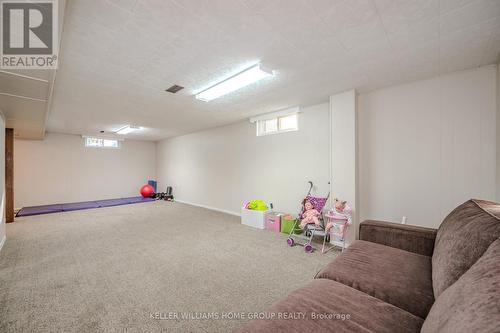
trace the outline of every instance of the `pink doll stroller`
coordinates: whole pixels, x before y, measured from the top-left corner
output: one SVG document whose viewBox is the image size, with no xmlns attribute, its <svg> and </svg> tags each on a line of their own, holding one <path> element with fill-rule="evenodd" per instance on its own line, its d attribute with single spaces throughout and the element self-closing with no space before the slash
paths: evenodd
<svg viewBox="0 0 500 333">
<path fill-rule="evenodd" d="M 329 241 L 329 233 L 325 232 L 325 221 L 322 212 L 329 198 L 330 193 L 325 197 L 315 197 L 311 195 L 311 191 L 313 184 L 310 180 L 309 183 L 310 187 L 308 193 L 301 206 L 301 209 L 290 231 L 289 236 L 287 239 L 287 244 L 292 247 L 296 244 L 303 246 L 306 253 L 311 253 L 314 249 L 311 243 L 314 236 L 323 236 L 323 250 L 325 242 Z M 304 234 L 296 234 L 297 229 L 304 216 L 306 209 L 304 204 L 308 201 L 319 214 L 318 218 L 319 222 L 318 224 L 307 224 L 304 229 Z"/>
</svg>

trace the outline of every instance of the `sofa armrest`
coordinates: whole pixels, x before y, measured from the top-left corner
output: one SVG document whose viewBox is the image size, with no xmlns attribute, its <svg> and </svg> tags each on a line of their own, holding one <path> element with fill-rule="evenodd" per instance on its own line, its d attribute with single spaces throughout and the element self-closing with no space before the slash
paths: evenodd
<svg viewBox="0 0 500 333">
<path fill-rule="evenodd" d="M 360 224 L 359 236 L 360 240 L 369 241 L 419 254 L 432 257 L 437 230 L 435 229 L 416 226 L 403 224 L 399 224 L 381 221 L 367 220 Z"/>
</svg>

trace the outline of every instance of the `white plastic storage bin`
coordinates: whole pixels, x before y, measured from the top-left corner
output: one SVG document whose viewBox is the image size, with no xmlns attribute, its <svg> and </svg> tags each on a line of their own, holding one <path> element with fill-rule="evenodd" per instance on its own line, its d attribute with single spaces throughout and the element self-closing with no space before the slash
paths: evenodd
<svg viewBox="0 0 500 333">
<path fill-rule="evenodd" d="M 265 229 L 265 214 L 270 211 L 259 211 L 246 209 L 245 207 L 242 207 L 241 212 L 241 223 L 248 226 L 260 229 Z"/>
</svg>

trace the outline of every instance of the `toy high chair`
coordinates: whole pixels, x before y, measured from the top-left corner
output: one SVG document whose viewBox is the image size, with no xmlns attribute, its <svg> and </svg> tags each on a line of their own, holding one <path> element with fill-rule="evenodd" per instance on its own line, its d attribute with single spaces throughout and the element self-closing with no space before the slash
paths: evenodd
<svg viewBox="0 0 500 333">
<path fill-rule="evenodd" d="M 352 209 L 347 205 L 346 205 L 343 212 L 337 212 L 334 208 L 329 211 L 325 216 L 327 224 L 331 223 L 332 225 L 330 232 L 330 243 L 333 245 L 325 251 L 325 239 L 323 243 L 322 253 L 325 253 L 331 249 L 336 246 L 341 247 L 342 253 L 346 247 L 346 239 L 348 228 L 352 223 L 351 216 Z"/>
</svg>

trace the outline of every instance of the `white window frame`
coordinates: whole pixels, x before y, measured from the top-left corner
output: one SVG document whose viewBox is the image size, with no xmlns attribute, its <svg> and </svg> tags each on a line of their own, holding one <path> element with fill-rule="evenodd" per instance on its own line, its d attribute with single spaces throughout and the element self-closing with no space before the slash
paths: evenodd
<svg viewBox="0 0 500 333">
<path fill-rule="evenodd" d="M 298 125 L 299 120 L 298 113 L 294 113 L 290 114 L 287 114 L 278 116 L 271 118 L 260 119 L 255 121 L 256 123 L 256 135 L 259 136 L 264 136 L 284 133 L 289 132 L 298 131 L 299 127 L 299 123 Z M 296 124 L 295 128 L 283 129 L 280 128 L 280 120 L 287 117 L 291 117 L 289 116 L 295 116 L 296 118 Z M 265 130 L 266 122 L 270 120 L 275 120 L 277 123 L 277 130 L 268 132 Z"/>
<path fill-rule="evenodd" d="M 85 148 L 98 149 L 120 149 L 121 147 L 121 140 L 113 138 L 108 138 L 93 136 L 83 136 L 84 140 L 84 144 Z M 87 142 L 88 139 L 93 139 L 102 140 L 102 145 L 97 145 L 99 146 L 93 145 L 88 145 Z M 105 140 L 114 141 L 116 142 L 117 146 L 104 146 L 104 142 Z"/>
</svg>

